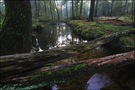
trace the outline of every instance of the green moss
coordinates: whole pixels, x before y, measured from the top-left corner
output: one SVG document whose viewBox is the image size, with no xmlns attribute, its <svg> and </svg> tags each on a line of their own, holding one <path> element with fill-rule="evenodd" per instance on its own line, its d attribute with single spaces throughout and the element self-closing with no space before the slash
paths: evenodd
<svg viewBox="0 0 135 90">
<path fill-rule="evenodd" d="M 117 19 L 119 20 L 128 22 L 132 22 L 132 15 L 124 15 L 126 16 L 122 16 Z"/>
<path fill-rule="evenodd" d="M 30 82 L 34 83 L 39 82 L 46 82 L 61 81 L 70 79 L 75 78 L 78 76 L 80 76 L 84 74 L 85 73 L 82 73 L 86 71 L 88 66 L 85 64 L 78 64 L 80 65 L 76 65 L 68 66 L 64 68 L 58 70 L 52 71 L 41 73 L 36 74 L 29 78 Z"/>
<path fill-rule="evenodd" d="M 129 35 L 122 37 L 119 38 L 114 40 L 107 45 L 109 48 L 114 49 L 115 49 L 115 51 L 119 52 L 123 52 L 130 51 L 135 49 L 135 37 L 132 33 L 131 35 Z M 117 48 L 117 49 L 116 50 L 116 48 Z"/>
<path fill-rule="evenodd" d="M 113 33 L 118 32 L 125 30 L 126 30 L 130 29 L 127 27 L 117 26 L 109 24 L 103 24 L 95 22 L 86 22 L 79 20 L 72 20 L 68 22 L 73 28 L 75 32 L 83 37 L 88 40 L 90 40 L 101 37 L 101 36 L 106 35 Z"/>
<path fill-rule="evenodd" d="M 32 19 L 32 27 L 35 28 L 38 26 L 41 26 L 41 28 L 45 28 L 49 23 L 55 22 L 55 20 L 53 20 L 47 19 L 43 17 L 38 17 L 40 18 Z"/>
<path fill-rule="evenodd" d="M 120 43 L 123 45 L 128 47 L 129 46 L 133 47 L 134 45 L 134 39 L 133 38 L 129 36 L 130 37 L 124 37 L 120 38 Z"/>
</svg>

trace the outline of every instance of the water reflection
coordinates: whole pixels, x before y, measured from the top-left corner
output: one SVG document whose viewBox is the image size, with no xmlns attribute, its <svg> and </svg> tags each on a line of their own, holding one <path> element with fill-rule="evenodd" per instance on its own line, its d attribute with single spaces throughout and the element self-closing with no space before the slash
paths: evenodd
<svg viewBox="0 0 135 90">
<path fill-rule="evenodd" d="M 100 90 L 105 87 L 109 86 L 111 84 L 111 80 L 107 75 L 103 74 L 95 73 L 97 74 L 95 74 L 88 80 L 86 88 L 88 89 L 86 90 Z"/>
<path fill-rule="evenodd" d="M 58 90 L 58 87 L 55 83 L 52 87 L 52 90 Z"/>
<path fill-rule="evenodd" d="M 44 29 L 43 30 L 41 34 L 40 32 L 37 36 L 38 42 L 40 47 L 39 49 L 40 51 L 48 49 L 56 48 L 61 47 L 63 47 L 70 44 L 76 44 L 84 42 L 88 42 L 86 41 L 85 41 L 80 38 L 73 33 L 72 32 L 71 28 L 65 23 L 58 23 L 55 25 L 49 25 Z"/>
</svg>

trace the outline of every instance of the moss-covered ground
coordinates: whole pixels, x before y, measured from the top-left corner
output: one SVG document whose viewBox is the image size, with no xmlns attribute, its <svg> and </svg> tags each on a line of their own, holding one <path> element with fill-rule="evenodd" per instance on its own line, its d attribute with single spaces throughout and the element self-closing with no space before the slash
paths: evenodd
<svg viewBox="0 0 135 90">
<path fill-rule="evenodd" d="M 72 27 L 74 32 L 81 36 L 83 38 L 90 41 L 91 40 L 98 38 L 102 36 L 107 35 L 118 32 L 121 32 L 127 30 L 135 30 L 135 28 L 133 28 L 126 26 L 120 26 L 116 25 L 118 26 L 111 24 L 113 23 L 109 24 L 105 24 L 101 22 L 106 22 L 104 21 L 99 22 L 99 21 L 94 22 L 90 22 L 83 20 L 72 20 L 67 23 Z M 134 43 L 135 39 L 134 34 L 130 35 L 129 35 L 122 37 L 121 37 L 118 39 L 113 41 L 109 46 L 111 46 L 112 49 L 117 48 L 119 48 L 118 52 L 119 51 L 128 51 L 134 49 L 134 45 L 135 47 Z M 117 21 L 116 22 L 117 24 Z"/>
</svg>

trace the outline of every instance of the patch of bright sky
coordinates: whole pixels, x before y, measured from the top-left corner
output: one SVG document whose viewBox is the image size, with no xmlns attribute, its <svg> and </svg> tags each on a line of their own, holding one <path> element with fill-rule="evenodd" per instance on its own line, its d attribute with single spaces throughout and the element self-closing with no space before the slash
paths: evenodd
<svg viewBox="0 0 135 90">
<path fill-rule="evenodd" d="M 3 0 L 0 0 L 0 2 L 3 2 Z"/>
</svg>

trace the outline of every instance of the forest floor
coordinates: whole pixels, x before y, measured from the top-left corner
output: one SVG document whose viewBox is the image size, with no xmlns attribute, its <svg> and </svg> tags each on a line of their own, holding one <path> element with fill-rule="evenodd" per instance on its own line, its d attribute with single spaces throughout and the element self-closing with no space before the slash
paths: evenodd
<svg viewBox="0 0 135 90">
<path fill-rule="evenodd" d="M 45 71 L 49 71 L 49 70 L 61 68 L 61 65 L 68 65 L 69 63 L 72 64 L 72 63 L 77 61 L 74 61 L 74 58 L 78 59 L 80 61 L 86 59 L 90 59 L 94 58 L 92 57 L 97 58 L 96 56 L 92 56 L 92 55 L 96 54 L 95 55 L 102 57 L 104 56 L 105 58 L 105 55 L 101 56 L 103 55 L 100 56 L 100 53 L 102 53 L 105 51 L 99 51 L 96 49 L 94 50 L 97 50 L 93 52 L 93 53 L 89 52 L 90 51 L 84 53 L 80 56 L 77 58 L 76 57 L 68 59 L 65 59 L 62 61 L 49 64 L 44 67 L 40 68 L 24 73 L 9 77 L 6 78 L 1 80 L 0 82 L 4 84 L 5 82 L 5 84 L 8 83 L 23 83 L 27 82 L 28 78 L 38 73 L 43 73 Z M 112 20 L 95 20 L 96 23 L 99 23 L 107 25 L 108 24 L 119 26 L 126 26 L 131 27 L 132 22 L 131 24 L 131 22 L 126 22 L 119 20 L 114 19 Z M 89 23 L 88 22 L 87 20 L 81 20 L 81 22 Z M 133 41 L 134 39 L 135 41 L 134 37 L 132 40 L 130 37 L 132 43 Z M 93 24 L 92 22 L 91 25 L 96 25 L 95 23 Z M 127 46 L 127 42 L 126 40 L 126 44 Z M 61 85 L 62 87 L 65 85 Z M 91 53 L 91 57 L 90 54 L 90 53 Z M 122 56 L 121 58 L 123 58 Z"/>
</svg>

